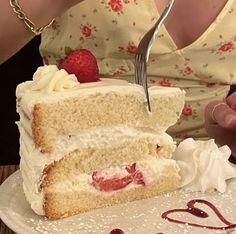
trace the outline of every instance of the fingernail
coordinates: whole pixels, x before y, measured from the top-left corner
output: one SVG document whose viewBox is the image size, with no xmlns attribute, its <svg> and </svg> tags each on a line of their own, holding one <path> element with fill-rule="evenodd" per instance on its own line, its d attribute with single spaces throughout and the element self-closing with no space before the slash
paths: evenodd
<svg viewBox="0 0 236 234">
<path fill-rule="evenodd" d="M 228 126 L 233 126 L 231 127 L 236 126 L 236 116 L 231 114 L 230 114 L 228 115 L 227 115 L 225 119 L 226 123 Z"/>
</svg>

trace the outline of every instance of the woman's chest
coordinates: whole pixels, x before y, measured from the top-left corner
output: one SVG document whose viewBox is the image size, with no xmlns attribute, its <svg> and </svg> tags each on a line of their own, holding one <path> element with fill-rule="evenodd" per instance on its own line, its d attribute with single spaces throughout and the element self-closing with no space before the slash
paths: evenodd
<svg viewBox="0 0 236 234">
<path fill-rule="evenodd" d="M 165 22 L 165 26 L 168 32 L 177 46 L 178 48 L 182 48 L 192 43 L 204 33 L 222 11 L 224 7 L 228 0 L 203 0 L 199 1 L 191 0 L 176 0 L 174 4 L 173 8 L 170 13 Z M 161 13 L 164 9 L 166 4 L 167 4 L 168 0 L 154 0 L 156 5 L 157 11 Z"/>
<path fill-rule="evenodd" d="M 113 0 L 107 0 L 92 2 L 95 0 L 87 0 L 68 11 L 67 18 L 63 17 L 59 23 L 58 31 L 64 32 L 63 37 L 70 36 L 69 40 L 63 39 L 63 43 L 69 42 L 69 46 L 75 43 L 79 46 L 93 48 L 105 55 L 113 53 L 115 57 L 120 52 L 124 55 L 123 51 L 129 54 L 134 54 L 136 48 L 141 38 L 153 25 L 160 15 L 157 13 L 162 11 L 167 0 L 158 0 L 155 5 L 155 0 L 121 0 L 117 1 Z M 209 33 L 211 38 L 206 37 L 212 41 L 218 39 L 219 33 L 222 34 L 222 27 L 220 28 L 219 22 L 216 24 L 211 22 L 220 14 L 223 16 L 222 11 L 223 7 L 225 12 L 228 12 L 228 8 L 231 4 L 233 0 L 229 0 L 229 4 L 224 8 L 224 5 L 227 0 L 204 0 L 207 4 L 206 6 L 196 3 L 204 1 L 186 0 L 176 0 L 173 8 L 165 22 L 165 26 L 162 26 L 153 46 L 153 53 L 164 54 L 185 47 L 190 44 L 199 45 L 199 43 L 194 43 L 199 38 L 205 38 Z M 225 32 L 228 31 L 228 23 L 233 16 L 228 14 L 220 19 L 227 18 L 228 20 L 223 23 Z M 208 1 L 217 3 L 221 2 L 222 4 L 210 4 Z M 213 9 L 209 17 L 209 9 Z M 210 30 L 206 29 L 211 25 Z"/>
</svg>

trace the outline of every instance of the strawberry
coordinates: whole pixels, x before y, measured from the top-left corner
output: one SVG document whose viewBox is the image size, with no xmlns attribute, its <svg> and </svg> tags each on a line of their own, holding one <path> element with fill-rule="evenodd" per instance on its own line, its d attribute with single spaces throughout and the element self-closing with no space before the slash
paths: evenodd
<svg viewBox="0 0 236 234">
<path fill-rule="evenodd" d="M 124 169 L 130 174 L 122 178 L 118 178 L 104 179 L 104 177 L 99 176 L 98 172 L 97 171 L 93 172 L 92 177 L 92 184 L 97 190 L 105 192 L 109 192 L 117 190 L 124 188 L 129 184 L 131 183 L 140 184 L 144 186 L 145 186 L 143 175 L 140 171 L 136 169 L 136 163 L 135 163 L 130 166 L 128 166 Z"/>
<path fill-rule="evenodd" d="M 82 83 L 99 81 L 99 71 L 96 59 L 95 57 L 89 50 L 85 49 L 80 49 L 78 50 L 73 51 L 67 56 L 66 56 L 62 63 L 59 66 L 60 69 L 64 69 L 70 74 L 75 74 L 77 78 L 78 81 Z"/>
<path fill-rule="evenodd" d="M 97 177 L 97 172 L 94 172 L 92 178 L 93 176 L 93 180 L 92 185 L 97 189 L 100 191 L 107 192 L 109 192 L 121 189 L 125 187 L 133 181 L 132 177 L 129 175 L 122 178 L 118 178 L 106 179 L 105 181 L 103 177 Z"/>
<path fill-rule="evenodd" d="M 130 166 L 127 166 L 126 169 L 128 173 L 132 176 L 133 180 L 134 183 L 136 184 L 140 184 L 145 185 L 145 184 L 142 172 L 140 172 L 140 171 L 136 169 L 136 163 L 134 163 Z"/>
</svg>

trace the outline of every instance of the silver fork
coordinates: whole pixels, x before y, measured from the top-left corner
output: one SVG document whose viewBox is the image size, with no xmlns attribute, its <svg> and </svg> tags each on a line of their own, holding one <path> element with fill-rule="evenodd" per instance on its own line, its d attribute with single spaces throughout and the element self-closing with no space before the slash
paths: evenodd
<svg viewBox="0 0 236 234">
<path fill-rule="evenodd" d="M 169 0 L 163 12 L 160 16 L 159 18 L 152 28 L 146 33 L 140 42 L 137 49 L 135 56 L 135 83 L 143 86 L 145 92 L 148 109 L 151 113 L 151 108 L 148 89 L 147 78 L 147 65 L 149 58 L 150 51 L 154 40 L 161 26 L 168 15 L 173 5 L 175 0 Z"/>
</svg>

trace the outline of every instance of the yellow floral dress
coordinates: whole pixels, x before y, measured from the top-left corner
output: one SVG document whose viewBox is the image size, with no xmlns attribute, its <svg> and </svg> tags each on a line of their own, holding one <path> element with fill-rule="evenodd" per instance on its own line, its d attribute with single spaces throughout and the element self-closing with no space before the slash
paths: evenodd
<svg viewBox="0 0 236 234">
<path fill-rule="evenodd" d="M 148 68 L 148 75 L 149 85 L 174 86 L 179 87 L 186 91 L 186 103 L 181 116 L 177 124 L 169 129 L 170 133 L 177 138 L 193 137 L 202 139 L 207 137 L 204 127 L 204 108 L 207 103 L 215 99 L 224 99 L 227 95 L 231 84 L 236 83 L 236 25 L 235 21 L 236 17 L 236 1 L 232 0 L 228 0 L 222 11 L 215 20 L 201 36 L 191 44 L 179 50 L 164 26 L 162 26 L 152 48 Z M 159 17 L 154 0 L 87 0 L 72 8 L 62 16 L 56 19 L 51 27 L 42 34 L 42 41 L 40 47 L 40 51 L 45 64 L 58 64 L 65 56 L 69 51 L 81 48 L 85 48 L 90 50 L 97 58 L 101 77 L 110 77 L 134 81 L 134 54 L 141 38 Z"/>
</svg>

